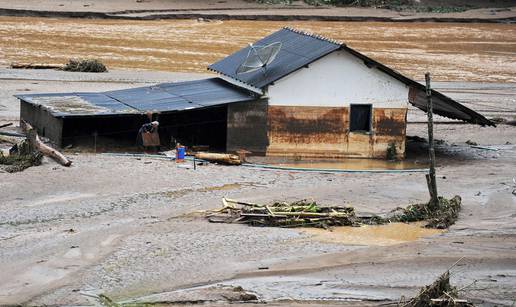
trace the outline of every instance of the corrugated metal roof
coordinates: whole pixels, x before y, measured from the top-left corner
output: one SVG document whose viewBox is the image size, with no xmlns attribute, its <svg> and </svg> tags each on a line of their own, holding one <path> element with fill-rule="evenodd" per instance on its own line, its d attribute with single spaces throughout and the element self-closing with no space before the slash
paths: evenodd
<svg viewBox="0 0 516 307">
<path fill-rule="evenodd" d="M 267 45 L 276 42 L 281 42 L 282 46 L 275 60 L 264 69 L 248 73 L 236 74 L 236 70 L 245 60 L 248 54 L 250 47 L 246 47 L 219 61 L 209 66 L 208 69 L 230 77 L 250 85 L 257 88 L 261 88 L 326 55 L 340 48 L 340 44 L 334 41 L 315 35 L 305 33 L 289 28 L 284 28 L 254 43 L 254 45 Z"/>
<path fill-rule="evenodd" d="M 46 109 L 55 117 L 78 116 L 105 115 L 110 115 L 134 113 L 138 111 L 101 93 L 80 93 L 74 92 L 72 93 L 58 93 L 40 94 L 16 95 L 16 97 L 38 107 Z"/>
<path fill-rule="evenodd" d="M 144 87 L 96 93 L 67 93 L 45 94 L 17 95 L 16 97 L 34 105 L 47 108 L 52 115 L 56 117 L 97 115 L 114 115 L 151 112 L 170 112 L 201 108 L 229 103 L 253 100 L 254 96 L 251 92 L 237 87 L 219 78 L 212 78 L 200 80 L 171 83 L 167 83 Z"/>
</svg>

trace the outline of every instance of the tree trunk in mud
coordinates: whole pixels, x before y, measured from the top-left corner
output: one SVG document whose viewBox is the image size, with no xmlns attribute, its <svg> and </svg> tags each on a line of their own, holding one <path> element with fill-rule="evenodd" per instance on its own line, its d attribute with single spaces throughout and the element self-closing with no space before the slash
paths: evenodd
<svg viewBox="0 0 516 307">
<path fill-rule="evenodd" d="M 212 162 L 231 165 L 240 165 L 241 161 L 238 156 L 230 154 L 210 153 L 204 152 L 200 152 L 195 155 L 196 160 L 197 159 L 206 160 Z"/>
<path fill-rule="evenodd" d="M 60 152 L 45 144 L 41 141 L 36 131 L 29 123 L 23 122 L 24 128 L 27 134 L 27 138 L 29 142 L 30 150 L 33 151 L 39 151 L 44 155 L 50 157 L 60 164 L 64 166 L 69 166 L 73 163 Z"/>
</svg>

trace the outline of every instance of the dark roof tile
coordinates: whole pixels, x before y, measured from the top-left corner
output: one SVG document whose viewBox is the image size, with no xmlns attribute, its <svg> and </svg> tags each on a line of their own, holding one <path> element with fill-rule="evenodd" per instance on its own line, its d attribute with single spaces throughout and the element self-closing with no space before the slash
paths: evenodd
<svg viewBox="0 0 516 307">
<path fill-rule="evenodd" d="M 281 42 L 282 46 L 275 60 L 264 69 L 248 73 L 236 74 L 236 70 L 245 60 L 251 47 L 246 47 L 223 59 L 209 66 L 208 69 L 230 77 L 257 88 L 262 88 L 304 66 L 340 48 L 340 44 L 334 41 L 330 40 L 314 35 L 288 28 L 284 28 L 256 42 L 254 45 L 262 46 L 277 42 Z"/>
</svg>

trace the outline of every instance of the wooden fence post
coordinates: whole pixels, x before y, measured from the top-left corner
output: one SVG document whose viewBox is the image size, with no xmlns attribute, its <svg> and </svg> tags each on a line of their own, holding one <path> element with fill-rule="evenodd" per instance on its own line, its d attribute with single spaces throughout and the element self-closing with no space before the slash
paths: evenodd
<svg viewBox="0 0 516 307">
<path fill-rule="evenodd" d="M 433 127 L 433 108 L 432 95 L 430 83 L 430 73 L 427 72 L 425 75 L 426 86 L 427 106 L 428 128 L 429 157 L 430 161 L 430 166 L 429 173 L 426 177 L 430 195 L 430 206 L 435 209 L 438 205 L 438 196 L 436 179 L 435 170 L 435 152 L 434 148 Z"/>
</svg>

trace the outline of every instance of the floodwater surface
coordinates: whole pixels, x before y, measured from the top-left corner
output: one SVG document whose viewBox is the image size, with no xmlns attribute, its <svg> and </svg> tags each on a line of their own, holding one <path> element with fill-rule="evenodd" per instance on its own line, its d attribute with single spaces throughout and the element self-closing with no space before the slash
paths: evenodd
<svg viewBox="0 0 516 307">
<path fill-rule="evenodd" d="M 145 21 L 41 18 L 23 17 L 0 17 L 0 65 L 6 66 L 13 62 L 34 63 L 64 63 L 70 58 L 92 57 L 101 59 L 110 68 L 144 69 L 180 72 L 205 72 L 208 65 L 284 26 L 289 26 L 323 35 L 341 41 L 363 53 L 413 78 L 421 80 L 427 70 L 432 72 L 434 80 L 453 81 L 516 82 L 516 26 L 508 24 L 410 23 L 368 22 L 274 21 L 224 21 L 166 20 Z"/>
<path fill-rule="evenodd" d="M 352 245 L 383 246 L 393 245 L 408 242 L 414 241 L 420 238 L 442 233 L 444 230 L 424 228 L 422 223 L 391 223 L 383 225 L 374 225 L 372 226 L 366 225 L 359 227 L 351 227 L 347 226 L 341 227 L 335 227 L 330 230 L 315 228 L 307 228 L 302 230 L 302 232 L 311 235 L 313 239 L 324 242 L 348 244 Z"/>
<path fill-rule="evenodd" d="M 428 167 L 428 163 L 417 163 L 413 161 L 404 160 L 400 161 L 389 161 L 378 159 L 340 159 L 342 160 L 324 161 L 296 161 L 275 163 L 274 165 L 285 167 L 325 170 L 396 170 L 419 169 L 423 169 Z"/>
</svg>

